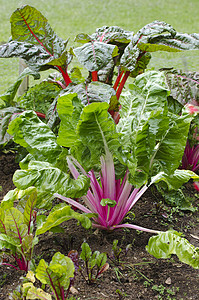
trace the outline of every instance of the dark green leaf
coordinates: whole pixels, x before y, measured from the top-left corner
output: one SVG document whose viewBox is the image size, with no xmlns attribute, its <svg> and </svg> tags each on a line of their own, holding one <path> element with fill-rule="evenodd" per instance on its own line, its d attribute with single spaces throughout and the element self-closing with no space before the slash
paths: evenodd
<svg viewBox="0 0 199 300">
<path fill-rule="evenodd" d="M 36 160 L 47 161 L 51 163 L 56 163 L 56 159 L 62 151 L 61 147 L 56 143 L 56 137 L 47 125 L 38 119 L 37 115 L 31 111 L 28 111 L 23 113 L 17 118 L 11 122 L 9 126 L 8 133 L 13 136 L 15 142 L 26 148 L 28 152 L 32 154 Z"/>
<path fill-rule="evenodd" d="M 105 67 L 113 58 L 114 57 L 118 55 L 117 47 L 113 45 L 107 44 L 100 42 L 93 42 L 91 43 L 87 43 L 80 47 L 76 48 L 73 50 L 78 59 L 80 63 L 84 65 L 90 72 L 97 71 Z"/>
<path fill-rule="evenodd" d="M 36 161 L 33 161 L 29 163 L 27 170 L 17 170 L 14 175 L 13 180 L 16 186 L 20 189 L 25 189 L 31 186 L 35 186 L 37 188 L 38 194 L 37 207 L 51 207 L 51 202 L 53 198 L 53 193 L 58 193 L 64 196 L 76 198 L 80 197 L 86 193 L 89 187 L 90 182 L 88 176 L 80 175 L 77 180 L 70 178 L 70 175 L 55 167 L 48 163 Z"/>
<path fill-rule="evenodd" d="M 165 70 L 165 75 L 169 88 L 171 92 L 171 96 L 179 102 L 180 104 L 185 105 L 186 103 L 195 104 L 199 103 L 199 72 L 188 72 L 180 70 L 167 70 L 166 72 Z"/>
</svg>

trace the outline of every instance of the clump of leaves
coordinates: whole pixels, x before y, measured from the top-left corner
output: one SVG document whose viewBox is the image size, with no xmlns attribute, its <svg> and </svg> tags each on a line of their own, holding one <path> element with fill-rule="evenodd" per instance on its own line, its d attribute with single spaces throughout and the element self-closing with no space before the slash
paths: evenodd
<svg viewBox="0 0 199 300">
<path fill-rule="evenodd" d="M 36 188 L 32 187 L 24 191 L 19 192 L 17 196 L 17 191 L 14 193 L 14 197 L 9 201 L 2 201 L 0 209 L 0 237 L 1 265 L 9 265 L 17 269 L 29 271 L 33 253 L 34 246 L 38 243 L 38 239 L 35 235 L 34 230 L 34 225 L 36 220 L 36 216 L 34 210 L 37 200 L 37 193 Z M 14 258 L 17 265 L 17 267 L 4 261 L 4 254 L 7 254 Z M 20 200 L 18 208 L 13 207 L 13 201 L 18 197 Z M 9 196 L 7 200 L 10 200 Z"/>
<path fill-rule="evenodd" d="M 22 300 L 20 299 L 26 300 L 30 299 L 53 300 L 52 296 L 44 290 L 46 285 L 49 286 L 56 300 L 64 300 L 68 299 L 73 300 L 74 296 L 69 298 L 69 293 L 71 285 L 71 280 L 74 276 L 75 267 L 71 259 L 67 256 L 65 256 L 59 252 L 56 252 L 53 257 L 50 263 L 48 264 L 42 259 L 39 263 L 38 267 L 36 268 L 35 272 L 29 271 L 23 281 L 22 285 L 15 290 L 11 296 L 11 300 Z M 42 284 L 42 288 L 35 287 L 35 276 Z"/>
<path fill-rule="evenodd" d="M 95 282 L 102 274 L 104 272 L 109 268 L 109 264 L 107 262 L 107 257 L 106 253 L 101 253 L 97 251 L 92 252 L 92 251 L 89 245 L 85 242 L 81 245 L 81 247 L 82 251 L 80 255 L 80 257 L 83 261 L 84 263 L 84 267 L 80 266 L 79 269 L 83 277 L 89 285 Z"/>
</svg>

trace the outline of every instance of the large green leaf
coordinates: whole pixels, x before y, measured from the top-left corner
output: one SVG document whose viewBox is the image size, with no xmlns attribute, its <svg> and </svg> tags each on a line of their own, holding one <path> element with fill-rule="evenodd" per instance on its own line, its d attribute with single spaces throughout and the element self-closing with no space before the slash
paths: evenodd
<svg viewBox="0 0 199 300">
<path fill-rule="evenodd" d="M 80 47 L 76 48 L 73 50 L 76 56 L 80 63 L 84 65 L 90 72 L 97 71 L 101 69 L 107 65 L 113 58 L 114 57 L 118 55 L 118 50 L 116 46 L 99 42 L 90 42 L 92 43 L 87 43 Z"/>
<path fill-rule="evenodd" d="M 148 176 L 153 173 L 153 165 L 158 164 L 160 168 L 168 174 L 172 174 L 179 165 L 183 154 L 192 117 L 186 113 L 180 116 L 168 112 L 168 105 L 167 100 L 168 92 L 164 74 L 156 71 L 150 71 L 138 76 L 135 80 L 134 84 L 130 86 L 130 91 L 126 93 L 121 98 L 121 118 L 117 126 L 117 130 L 120 134 L 121 142 L 125 151 L 132 153 L 129 157 L 128 164 L 129 170 L 134 179 L 131 176 L 132 184 L 141 185 L 148 180 Z"/>
<path fill-rule="evenodd" d="M 97 28 L 95 33 L 91 34 L 93 35 L 82 34 L 78 34 L 75 39 L 76 42 L 85 43 L 92 42 L 90 41 L 95 41 L 107 43 L 117 44 L 128 44 L 132 38 L 133 32 L 127 31 L 117 26 L 113 26 L 107 27 L 109 26 L 102 26 L 104 27 Z"/>
<path fill-rule="evenodd" d="M 58 193 L 67 197 L 78 198 L 85 194 L 89 187 L 89 178 L 83 175 L 80 175 L 77 180 L 73 180 L 70 175 L 64 172 L 58 168 L 54 167 L 50 164 L 45 162 L 31 161 L 28 166 L 28 170 L 17 170 L 13 177 L 13 181 L 18 189 L 25 189 L 31 186 L 35 186 L 38 192 L 37 205 L 39 207 L 51 207 L 52 203 L 51 202 L 53 198 L 53 193 Z"/>
<path fill-rule="evenodd" d="M 141 132 L 154 112 L 159 112 L 164 111 L 165 105 L 167 101 L 168 90 L 167 89 L 164 76 L 162 73 L 155 71 L 150 71 L 136 77 L 133 85 L 130 85 L 130 90 L 122 95 L 120 101 L 122 107 L 120 111 L 120 120 L 117 126 L 117 130 L 120 134 L 123 148 L 129 150 L 132 146 L 132 145 L 136 140 L 139 132 Z M 157 134 L 157 130 L 151 127 L 151 130 L 155 130 L 153 134 Z"/>
<path fill-rule="evenodd" d="M 26 111 L 10 123 L 9 126 L 8 133 L 13 136 L 15 142 L 26 148 L 30 154 L 31 153 L 34 156 L 35 160 L 47 161 L 51 163 L 56 163 L 57 158 L 62 151 L 61 147 L 56 143 L 56 137 L 47 125 L 41 121 L 39 119 L 34 112 L 30 111 Z"/>
<path fill-rule="evenodd" d="M 173 173 L 179 166 L 183 155 L 187 140 L 187 138 L 192 118 L 189 114 L 185 115 L 179 116 L 172 114 L 168 114 L 170 117 L 169 127 L 158 143 L 155 150 L 156 152 L 153 158 L 155 160 L 159 163 L 164 171 L 169 174 Z"/>
<path fill-rule="evenodd" d="M 147 251 L 151 254 L 157 258 L 170 258 L 172 254 L 176 254 L 181 262 L 185 263 L 191 266 L 196 269 L 199 269 L 199 248 L 192 245 L 186 239 L 181 237 L 179 233 L 175 231 L 168 231 L 166 232 L 162 232 L 157 235 L 150 238 L 147 246 L 146 247 Z"/>
<path fill-rule="evenodd" d="M 50 230 L 54 227 L 59 225 L 62 223 L 71 219 L 75 219 L 79 221 L 83 227 L 87 229 L 91 227 L 91 223 L 90 219 L 86 216 L 82 214 L 75 212 L 71 207 L 67 205 L 66 206 L 60 205 L 55 206 L 53 209 L 50 213 L 45 221 L 42 225 L 42 226 L 37 229 L 37 235 L 39 235 L 45 233 L 45 232 Z"/>
<path fill-rule="evenodd" d="M 137 44 L 142 38 L 147 37 L 147 38 L 155 36 L 161 34 L 165 32 L 169 32 L 170 34 L 170 36 L 175 36 L 176 32 L 174 28 L 170 25 L 164 22 L 159 21 L 157 20 L 146 25 L 142 28 L 134 35 L 132 40 L 133 44 Z"/>
<path fill-rule="evenodd" d="M 59 94 L 61 90 L 61 88 L 55 83 L 45 80 L 37 84 L 30 88 L 29 89 L 23 96 L 17 99 L 18 105 L 25 110 L 33 110 L 42 113 L 46 114 L 50 106 L 54 100 Z"/>
<path fill-rule="evenodd" d="M 108 151 L 117 156 L 119 155 L 119 150 L 120 146 L 118 135 L 116 131 L 114 122 L 110 116 L 107 111 L 109 106 L 107 103 L 93 103 L 85 107 L 81 115 L 81 118 L 77 126 L 77 135 L 79 139 L 76 145 L 72 150 L 73 154 L 77 159 L 86 169 L 86 170 L 90 170 L 93 166 L 98 165 L 100 161 L 100 157 Z"/>
<path fill-rule="evenodd" d="M 8 57 L 19 56 L 23 58 L 31 69 L 39 71 L 40 70 L 54 67 L 55 66 L 61 66 L 64 70 L 71 59 L 71 56 L 67 54 L 66 48 L 67 42 L 58 37 L 52 29 L 48 23 L 46 18 L 36 9 L 28 5 L 22 7 L 17 9 L 12 15 L 10 19 L 11 25 L 12 41 L 4 45 L 0 46 L 0 57 Z"/>
<path fill-rule="evenodd" d="M 164 181 L 167 185 L 169 191 L 174 190 L 178 190 L 180 187 L 191 179 L 192 179 L 195 181 L 199 181 L 199 176 L 193 172 L 189 170 L 184 170 L 176 169 L 174 173 L 169 175 L 163 172 L 158 173 L 156 176 L 152 177 L 152 183 L 157 183 L 161 181 Z"/>
<path fill-rule="evenodd" d="M 80 117 L 80 115 L 84 106 L 82 105 L 80 100 L 77 96 L 77 94 L 68 93 L 59 97 L 57 107 L 58 113 L 61 120 L 58 137 L 57 139 L 57 143 L 65 147 L 70 147 L 74 144 L 77 139 L 76 127 Z"/>
<path fill-rule="evenodd" d="M 176 35 L 175 36 L 167 35 L 161 35 L 153 37 L 148 36 L 140 39 L 138 45 L 137 45 L 140 50 L 145 51 L 153 52 L 157 51 L 161 51 L 176 52 L 184 50 L 198 50 L 199 48 L 199 34 L 193 33 L 195 34 L 186 34 L 176 33 Z"/>
</svg>

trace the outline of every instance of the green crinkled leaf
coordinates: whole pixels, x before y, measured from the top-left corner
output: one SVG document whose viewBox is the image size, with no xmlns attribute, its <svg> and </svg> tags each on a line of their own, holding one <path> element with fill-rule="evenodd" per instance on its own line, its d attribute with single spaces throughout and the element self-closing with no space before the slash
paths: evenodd
<svg viewBox="0 0 199 300">
<path fill-rule="evenodd" d="M 14 104 L 13 101 L 15 97 L 19 87 L 25 77 L 28 76 L 32 75 L 35 78 L 33 79 L 38 79 L 40 78 L 40 74 L 37 72 L 30 69 L 31 68 L 26 68 L 20 75 L 16 81 L 15 82 L 15 83 L 10 86 L 6 93 L 5 93 L 1 95 L 0 94 L 0 98 L 10 105 L 12 105 Z"/>
<path fill-rule="evenodd" d="M 56 159 L 62 151 L 61 147 L 56 143 L 56 137 L 47 125 L 41 121 L 39 119 L 34 112 L 30 111 L 26 111 L 19 116 L 9 124 L 8 133 L 13 136 L 15 142 L 26 148 L 28 152 L 32 154 L 35 160 L 47 161 L 51 163 L 56 163 Z"/>
<path fill-rule="evenodd" d="M 157 51 L 161 51 L 176 52 L 184 50 L 198 50 L 199 48 L 199 34 L 193 33 L 194 34 L 189 34 L 185 33 L 185 34 L 180 33 L 176 33 L 176 35 L 175 36 L 167 35 L 160 35 L 152 37 L 148 36 L 140 39 L 138 45 L 137 45 L 140 50 L 145 51 L 153 52 Z"/>
<path fill-rule="evenodd" d="M 76 128 L 83 108 L 83 106 L 81 102 L 77 96 L 77 94 L 73 94 L 69 93 L 61 96 L 58 100 L 57 108 L 59 116 L 61 120 L 57 141 L 58 144 L 63 146 L 66 147 L 71 147 L 75 142 L 77 138 Z"/>
<path fill-rule="evenodd" d="M 129 43 L 129 44 L 125 49 L 120 61 L 122 68 L 131 72 L 134 72 L 140 53 L 140 51 L 137 46 L 132 44 L 133 43 Z"/>
<path fill-rule="evenodd" d="M 87 229 L 91 227 L 91 223 L 90 219 L 86 216 L 82 214 L 80 214 L 76 212 L 69 206 L 57 205 L 56 208 L 55 206 L 48 216 L 46 220 L 42 225 L 42 226 L 37 229 L 37 235 L 43 234 L 44 233 L 54 227 L 59 225 L 63 222 L 67 221 L 74 218 L 75 219 L 79 221 L 83 227 Z"/>
<path fill-rule="evenodd" d="M 176 32 L 174 28 L 170 25 L 164 22 L 159 21 L 157 20 L 146 25 L 141 29 L 134 35 L 132 40 L 133 44 L 137 44 L 143 38 L 147 37 L 147 38 L 155 36 L 161 34 L 165 32 L 169 32 L 171 37 L 176 35 Z"/>
<path fill-rule="evenodd" d="M 70 282 L 70 278 L 73 278 L 75 269 L 72 261 L 69 257 L 65 256 L 59 252 L 57 252 L 53 257 L 49 265 L 42 259 L 39 263 L 38 267 L 36 269 L 36 277 L 44 284 L 48 284 L 51 288 L 54 293 L 54 289 L 56 289 L 57 295 L 61 297 L 61 287 L 62 287 L 67 290 L 69 286 Z"/>
<path fill-rule="evenodd" d="M 157 235 L 150 238 L 147 247 L 146 245 L 146 250 L 151 254 L 157 258 L 170 258 L 172 254 L 176 254 L 180 261 L 189 265 L 196 269 L 199 269 L 199 248 L 192 245 L 184 238 L 180 237 L 179 233 L 175 231 L 168 231 L 166 232 L 162 232 Z"/>
<path fill-rule="evenodd" d="M 77 126 L 77 135 L 79 139 L 76 145 L 72 150 L 73 154 L 76 158 L 83 166 L 86 170 L 90 170 L 94 165 L 99 164 L 101 156 L 105 154 L 108 149 L 112 154 L 119 155 L 119 151 L 120 145 L 114 122 L 110 116 L 107 111 L 109 106 L 107 103 L 93 103 L 85 107 L 81 115 L 81 119 Z"/>
<path fill-rule="evenodd" d="M 91 39 L 94 40 L 101 42 L 108 43 L 117 44 L 128 44 L 132 38 L 133 34 L 133 32 L 129 31 L 127 31 L 117 26 L 113 26 L 107 27 L 109 26 L 102 26 L 104 27 L 97 28 L 95 34 L 94 32 L 91 36 Z"/>
<path fill-rule="evenodd" d="M 88 103 L 99 102 L 106 102 L 110 104 L 110 105 L 115 102 L 116 103 L 115 107 L 117 110 L 118 103 L 115 90 L 109 85 L 105 84 L 101 82 L 91 82 L 87 87 L 87 91 L 86 89 L 87 95 L 87 101 Z"/>
<path fill-rule="evenodd" d="M 80 47 L 76 48 L 73 50 L 76 56 L 80 63 L 84 65 L 90 72 L 97 71 L 101 69 L 107 65 L 113 58 L 114 57 L 118 55 L 118 50 L 116 46 L 99 42 L 90 42 L 92 43 L 87 43 Z"/>
<path fill-rule="evenodd" d="M 78 198 L 85 194 L 89 187 L 89 178 L 83 175 L 80 175 L 77 180 L 70 178 L 70 175 L 64 172 L 58 168 L 54 167 L 48 163 L 44 162 L 33 161 L 29 163 L 27 170 L 17 170 L 13 177 L 13 181 L 16 186 L 20 189 L 25 189 L 31 186 L 35 186 L 38 192 L 37 203 L 37 207 L 51 207 L 51 202 L 53 198 L 53 193 L 58 193 L 62 195 L 67 197 Z"/>
<path fill-rule="evenodd" d="M 7 44 L 7 53 L 1 49 L 4 45 L 1 46 L 0 51 L 0 55 L 4 57 L 8 57 L 8 55 L 16 56 L 14 55 L 20 56 L 25 59 L 30 67 L 34 69 L 40 69 L 44 64 L 46 68 L 56 65 L 66 67 L 66 63 L 67 53 L 65 49 L 66 47 L 67 41 L 63 41 L 62 39 L 57 36 L 48 23 L 46 18 L 36 9 L 28 5 L 25 5 L 15 11 L 12 15 L 10 20 L 11 24 L 12 41 Z"/>
<path fill-rule="evenodd" d="M 7 130 L 10 122 L 19 115 L 22 111 L 21 109 L 14 107 L 7 107 L 0 110 L 0 145 L 1 147 L 5 146 L 8 142 L 12 140 L 12 136 L 7 133 Z"/>
<path fill-rule="evenodd" d="M 105 84 L 101 82 L 92 82 L 86 85 L 85 83 L 79 84 L 70 88 L 65 95 L 70 94 L 74 94 L 75 92 L 80 100 L 81 100 L 82 104 L 87 105 L 94 102 L 106 102 L 108 103 L 117 109 L 118 103 L 118 101 L 116 97 L 116 93 L 114 89 L 109 85 Z"/>
<path fill-rule="evenodd" d="M 179 166 L 183 155 L 187 140 L 190 125 L 192 118 L 188 113 L 187 115 L 177 116 L 173 114 L 168 114 L 170 117 L 170 121 L 168 130 L 164 134 L 159 142 L 156 147 L 156 153 L 154 157 L 154 160 L 158 161 L 164 171 L 169 174 L 173 173 Z"/>
<path fill-rule="evenodd" d="M 171 69 L 173 70 L 167 70 L 163 73 L 165 73 L 166 80 L 168 85 L 171 92 L 171 96 L 175 99 L 181 104 L 184 105 L 187 103 L 193 104 L 197 104 L 198 101 L 199 103 L 199 72 L 191 72 L 179 70 Z"/>
<path fill-rule="evenodd" d="M 26 110 L 31 110 L 38 111 L 38 112 L 46 114 L 50 106 L 54 100 L 59 94 L 61 90 L 61 88 L 55 83 L 50 82 L 46 81 L 43 81 L 36 85 L 35 85 L 28 90 L 23 96 L 17 99 L 17 101 L 19 104 L 19 106 Z"/>
<path fill-rule="evenodd" d="M 168 91 L 166 87 L 164 76 L 160 72 L 150 71 L 138 76 L 135 80 L 134 84 L 130 86 L 130 90 L 123 94 L 120 100 L 122 107 L 120 111 L 120 120 L 117 126 L 117 130 L 120 135 L 121 143 L 125 152 L 132 152 L 132 156 L 131 163 L 129 163 L 129 169 L 132 175 L 137 167 L 140 171 L 145 169 L 145 173 L 149 169 L 151 157 L 152 157 L 157 138 L 161 136 L 161 132 L 167 129 L 168 124 L 165 107 L 167 100 Z"/>
</svg>

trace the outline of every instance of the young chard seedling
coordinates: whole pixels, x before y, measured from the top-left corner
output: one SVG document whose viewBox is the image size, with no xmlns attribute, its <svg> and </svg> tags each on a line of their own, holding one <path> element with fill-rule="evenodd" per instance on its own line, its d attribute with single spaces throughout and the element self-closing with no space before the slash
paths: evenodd
<svg viewBox="0 0 199 300">
<path fill-rule="evenodd" d="M 79 269 L 82 275 L 89 285 L 95 282 L 101 275 L 104 272 L 109 268 L 109 264 L 105 261 L 107 261 L 107 256 L 105 253 L 101 253 L 98 251 L 96 251 L 92 253 L 92 251 L 89 245 L 85 242 L 81 245 L 82 251 L 79 257 L 84 261 L 85 273 L 86 271 L 86 276 L 85 276 L 81 266 Z"/>
</svg>

